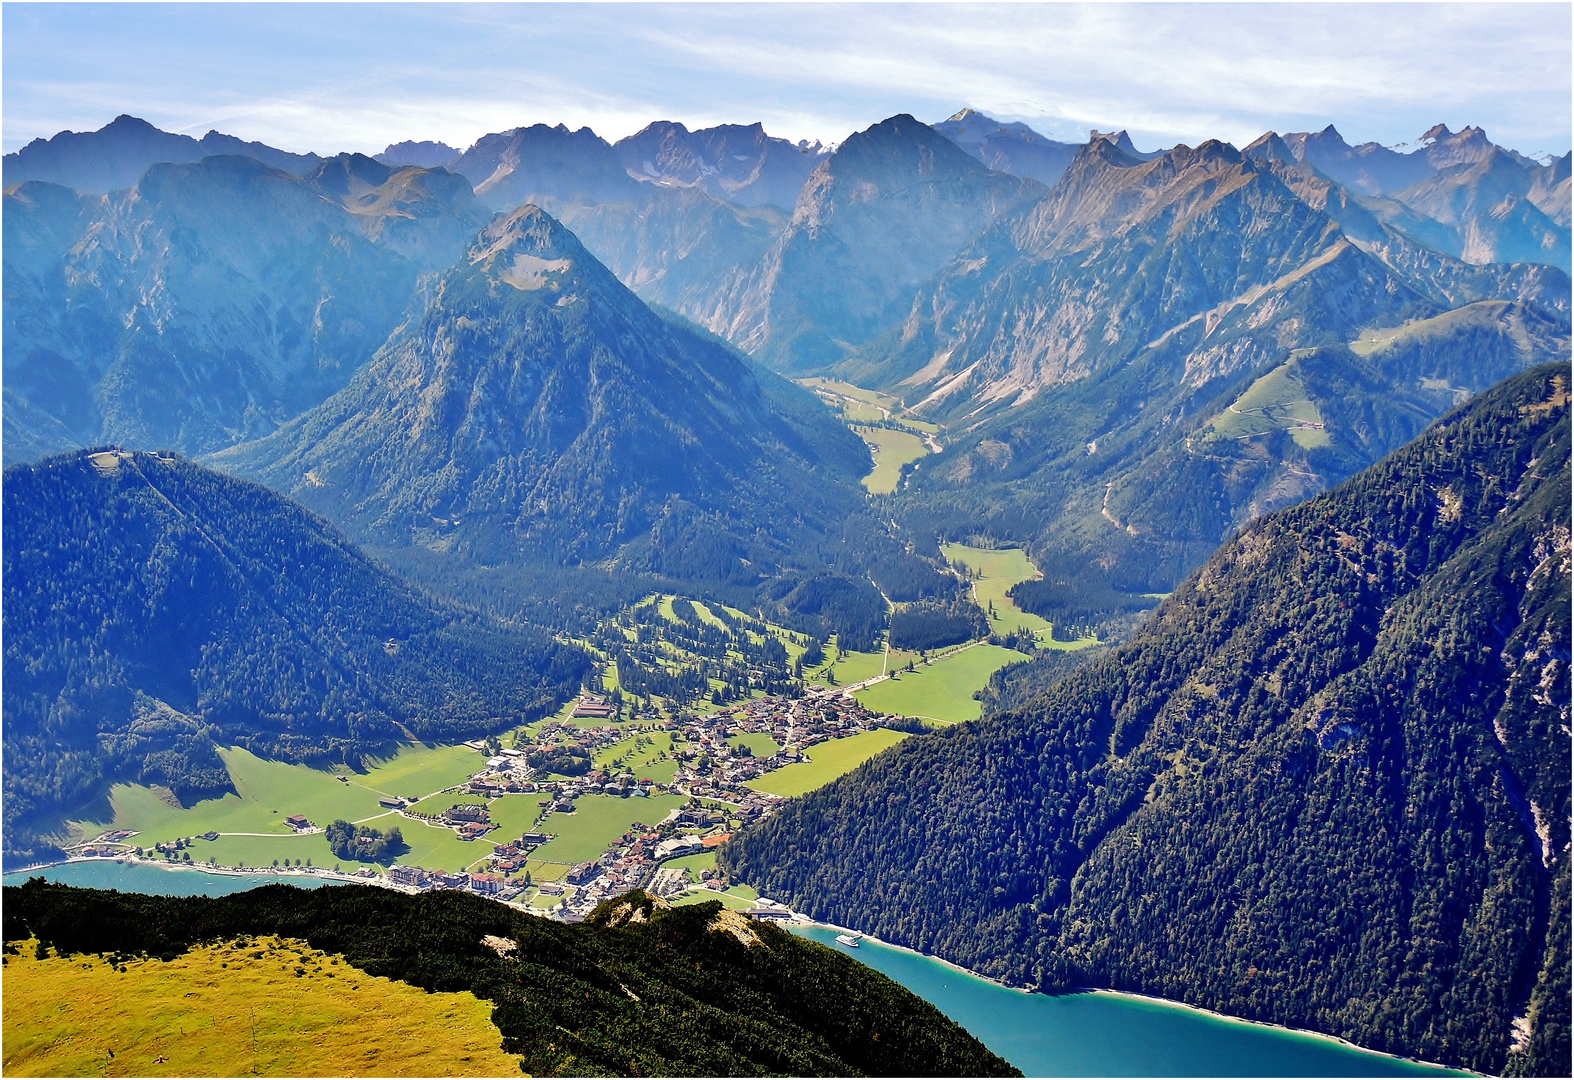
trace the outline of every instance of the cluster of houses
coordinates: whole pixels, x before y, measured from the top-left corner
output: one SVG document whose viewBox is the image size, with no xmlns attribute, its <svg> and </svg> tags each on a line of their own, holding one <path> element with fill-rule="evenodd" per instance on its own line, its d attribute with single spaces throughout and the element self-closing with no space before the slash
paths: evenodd
<svg viewBox="0 0 1574 1080">
<path fill-rule="evenodd" d="M 580 919 L 602 900 L 638 886 L 672 898 L 695 886 L 725 888 L 726 884 L 709 868 L 693 876 L 688 869 L 663 865 L 672 859 L 707 851 L 726 841 L 735 823 L 747 824 L 770 815 L 782 799 L 747 786 L 766 773 L 801 760 L 806 749 L 824 741 L 869 730 L 886 720 L 837 690 L 804 696 L 758 698 L 707 714 L 683 713 L 663 726 L 673 734 L 677 769 L 671 784 L 631 776 L 628 770 L 591 768 L 582 776 L 545 782 L 530 764 L 532 751 L 594 762 L 602 750 L 628 739 L 628 731 L 613 726 L 579 726 L 571 720 L 543 726 L 532 747 L 497 750 L 464 784 L 448 790 L 462 799 L 436 815 L 417 812 L 414 798 L 382 797 L 378 804 L 424 822 L 453 828 L 462 840 L 479 841 L 498 828 L 487 803 L 503 795 L 534 795 L 543 815 L 574 812 L 575 800 L 586 794 L 611 794 L 636 799 L 664 793 L 690 796 L 689 805 L 672 811 L 656 826 L 634 825 L 597 859 L 575 864 L 556 880 L 532 882 L 524 875 L 532 850 L 553 840 L 550 833 L 534 831 L 496 841 L 481 872 L 451 873 L 397 864 L 382 872 L 364 867 L 354 874 L 413 890 L 462 889 L 506 901 L 521 899 L 532 886 L 545 897 L 562 899 L 553 916 Z M 593 725 L 615 717 L 618 711 L 602 697 L 585 694 L 576 705 L 572 717 Z M 767 734 L 779 749 L 769 756 L 759 756 L 730 740 L 749 734 Z M 132 834 L 121 832 L 102 835 L 80 854 L 124 854 L 110 846 Z M 297 834 L 321 831 L 305 815 L 286 816 L 285 824 Z M 786 918 L 786 911 L 766 902 L 753 913 Z M 173 858 L 189 841 L 174 841 L 157 849 Z M 466 744 L 484 753 L 485 743 Z"/>
</svg>

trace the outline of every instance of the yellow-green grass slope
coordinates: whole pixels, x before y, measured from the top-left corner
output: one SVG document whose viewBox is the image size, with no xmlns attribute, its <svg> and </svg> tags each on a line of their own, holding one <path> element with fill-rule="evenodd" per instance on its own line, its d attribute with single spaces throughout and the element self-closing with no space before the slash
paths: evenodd
<svg viewBox="0 0 1574 1080">
<path fill-rule="evenodd" d="M 788 797 L 797 796 L 816 789 L 851 771 L 873 756 L 906 738 L 906 733 L 880 728 L 847 737 L 815 744 L 806 750 L 809 760 L 789 765 L 749 782 L 747 786 L 762 792 Z"/>
<path fill-rule="evenodd" d="M 435 993 L 368 974 L 301 942 L 268 938 L 214 946 L 198 946 L 167 962 L 153 957 L 126 961 L 123 973 L 98 956 L 36 958 L 31 941 L 5 959 L 3 982 L 3 1073 L 11 1076 L 519 1076 L 519 1061 L 501 1051 L 501 1035 L 490 1020 L 491 1006 L 468 992 Z"/>
</svg>

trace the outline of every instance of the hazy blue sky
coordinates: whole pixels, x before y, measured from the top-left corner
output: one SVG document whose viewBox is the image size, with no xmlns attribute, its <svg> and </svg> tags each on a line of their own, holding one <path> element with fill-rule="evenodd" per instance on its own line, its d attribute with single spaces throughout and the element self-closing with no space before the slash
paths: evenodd
<svg viewBox="0 0 1574 1080">
<path fill-rule="evenodd" d="M 900 111 L 933 123 L 965 105 L 1028 122 L 1054 138 L 1085 139 L 1088 127 L 1128 128 L 1141 149 L 1218 137 L 1242 145 L 1265 130 L 1315 130 L 1333 121 L 1350 141 L 1411 141 L 1434 122 L 1482 125 L 1494 140 L 1529 153 L 1568 151 L 1571 139 L 1571 4 L 754 5 L 470 4 L 5 4 L 3 10 L 3 137 L 5 151 L 64 129 L 93 130 L 124 111 L 198 137 L 211 128 L 295 150 L 375 152 L 399 138 L 436 138 L 462 148 L 484 133 L 537 121 L 589 126 L 612 140 L 661 118 L 697 125 L 761 120 L 773 134 L 831 142 Z"/>
</svg>

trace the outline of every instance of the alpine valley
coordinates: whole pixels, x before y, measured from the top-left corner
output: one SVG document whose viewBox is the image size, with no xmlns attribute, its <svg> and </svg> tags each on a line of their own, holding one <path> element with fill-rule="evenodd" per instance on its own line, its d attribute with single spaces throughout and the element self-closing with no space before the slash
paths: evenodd
<svg viewBox="0 0 1574 1080">
<path fill-rule="evenodd" d="M 148 862 L 392 888 L 154 898 L 37 882 L 6 893 L 6 1070 L 50 1074 L 105 1066 L 82 1042 L 113 1027 L 121 1061 L 168 1062 L 164 1030 L 194 1015 L 161 973 L 210 973 L 235 996 L 206 1021 L 231 1071 L 346 1071 L 317 1039 L 353 999 L 358 1030 L 409 1030 L 397 993 L 424 991 L 442 1016 L 444 1068 L 480 1073 L 491 1057 L 548 1075 L 1011 1075 L 1019 1065 L 874 969 L 762 922 L 823 921 L 850 950 L 865 933 L 1032 992 L 1114 989 L 1325 1035 L 1400 1058 L 1499 1075 L 1568 1075 L 1570 1058 L 1570 631 L 1571 156 L 1539 159 L 1438 124 L 1409 148 L 1347 143 L 1335 128 L 1140 150 L 1123 130 L 1066 143 L 968 108 L 934 125 L 900 113 L 831 145 L 774 138 L 757 122 L 696 129 L 663 119 L 620 141 L 541 122 L 485 135 L 467 148 L 409 139 L 375 155 L 290 152 L 214 131 L 197 140 L 132 118 L 35 141 L 3 159 L 4 859 L 7 870 L 86 861 L 140 873 Z M 294 1014 L 259 1052 L 256 1019 L 282 970 Z M 82 1004 L 76 1027 L 34 1038 L 68 993 Z M 106 1020 L 124 999 L 152 1019 Z"/>
</svg>

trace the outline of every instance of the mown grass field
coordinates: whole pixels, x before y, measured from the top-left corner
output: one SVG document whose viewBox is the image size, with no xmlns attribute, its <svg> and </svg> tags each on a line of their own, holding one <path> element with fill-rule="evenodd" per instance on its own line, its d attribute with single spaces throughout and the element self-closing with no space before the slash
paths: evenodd
<svg viewBox="0 0 1574 1080">
<path fill-rule="evenodd" d="M 824 672 L 833 669 L 837 685 L 846 685 L 863 681 L 882 673 L 885 658 L 883 650 L 870 652 L 842 651 L 835 647 L 827 647 L 827 655 L 833 658 L 831 662 L 816 670 L 814 682 L 825 685 Z"/>
<path fill-rule="evenodd" d="M 283 820 L 291 814 L 303 814 L 320 826 L 338 818 L 357 822 L 385 814 L 377 799 L 385 795 L 420 795 L 461 782 L 483 763 L 479 754 L 462 746 L 410 746 L 361 775 L 342 768 L 334 772 L 262 759 L 241 748 L 219 750 L 237 793 L 183 807 L 154 789 L 139 785 L 116 785 L 108 796 L 113 815 L 109 821 L 79 821 L 72 824 L 73 833 L 90 838 L 109 828 L 134 830 L 140 834 L 133 841 L 143 846 L 209 831 L 274 834 L 297 840 Z"/>
<path fill-rule="evenodd" d="M 684 805 L 686 798 L 676 795 L 656 795 L 646 798 L 626 798 L 588 793 L 577 798 L 575 814 L 552 814 L 541 824 L 540 831 L 553 834 L 555 838 L 532 853 L 533 857 L 545 861 L 572 864 L 597 858 L 636 821 L 652 826 L 661 821 L 670 810 Z"/>
<path fill-rule="evenodd" d="M 922 438 L 911 432 L 881 428 L 855 427 L 854 431 L 869 444 L 874 455 L 874 468 L 863 480 L 863 484 L 871 494 L 889 494 L 897 489 L 904 466 L 925 456 L 929 451 Z"/>
<path fill-rule="evenodd" d="M 769 758 L 778 752 L 780 746 L 770 735 L 762 732 L 742 733 L 729 737 L 727 742 L 736 747 L 748 747 L 755 758 Z"/>
<path fill-rule="evenodd" d="M 831 740 L 809 747 L 806 752 L 811 760 L 789 765 L 749 782 L 747 786 L 763 792 L 789 797 L 800 795 L 818 788 L 851 771 L 873 756 L 906 738 L 906 733 L 881 728 L 840 739 Z"/>
<path fill-rule="evenodd" d="M 981 712 L 981 703 L 971 696 L 985 686 L 993 673 L 1008 664 L 1025 661 L 1029 658 L 1020 651 L 984 644 L 966 648 L 927 665 L 919 665 L 913 673 L 899 672 L 892 678 L 855 693 L 856 699 L 866 707 L 875 711 L 954 722 L 977 719 Z"/>
<path fill-rule="evenodd" d="M 665 868 L 679 868 L 688 870 L 692 879 L 697 882 L 704 870 L 715 868 L 716 856 L 714 850 L 701 853 L 690 855 L 668 860 L 661 865 Z"/>
<path fill-rule="evenodd" d="M 1006 594 L 1017 583 L 1041 576 L 1024 551 L 1018 548 L 985 549 L 949 542 L 942 549 L 947 560 L 966 566 L 978 575 L 973 584 L 975 600 L 988 613 L 992 603 L 994 612 L 989 618 L 991 630 L 996 633 L 1005 634 L 1018 629 L 1026 629 L 1033 634 L 1038 648 L 1073 650 L 1096 644 L 1096 639 L 1088 638 L 1070 642 L 1056 641 L 1052 635 L 1052 624 L 1040 616 L 1024 611 Z"/>
<path fill-rule="evenodd" d="M 685 906 L 714 900 L 719 901 L 726 907 L 739 911 L 752 910 L 755 905 L 749 900 L 734 894 L 730 891 L 726 893 L 719 893 L 709 890 L 699 890 L 685 894 L 670 902 L 675 906 Z"/>
<path fill-rule="evenodd" d="M 123 974 L 98 957 L 36 959 L 31 942 L 4 960 L 3 1073 L 10 1076 L 518 1076 L 518 1060 L 500 1051 L 501 1037 L 490 1019 L 491 1005 L 467 993 L 433 993 L 383 978 L 374 978 L 301 942 L 268 938 L 237 944 L 197 947 L 167 963 L 156 959 L 130 960 Z"/>
</svg>

